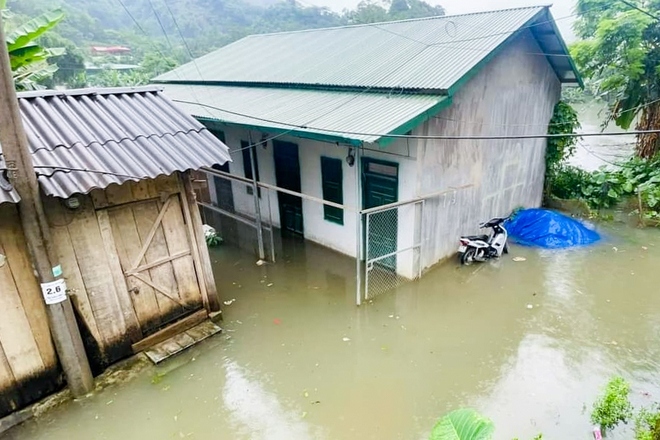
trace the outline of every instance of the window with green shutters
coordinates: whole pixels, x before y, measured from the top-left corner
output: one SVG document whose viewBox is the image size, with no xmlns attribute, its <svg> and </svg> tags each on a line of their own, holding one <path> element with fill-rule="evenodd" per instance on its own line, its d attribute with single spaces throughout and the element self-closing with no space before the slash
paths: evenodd
<svg viewBox="0 0 660 440">
<path fill-rule="evenodd" d="M 322 183 L 323 199 L 334 203 L 343 204 L 343 184 L 342 161 L 343 160 L 325 157 L 321 157 L 321 171 Z M 342 225 L 344 224 L 344 213 L 342 209 L 326 205 L 324 205 L 324 219 Z"/>
</svg>

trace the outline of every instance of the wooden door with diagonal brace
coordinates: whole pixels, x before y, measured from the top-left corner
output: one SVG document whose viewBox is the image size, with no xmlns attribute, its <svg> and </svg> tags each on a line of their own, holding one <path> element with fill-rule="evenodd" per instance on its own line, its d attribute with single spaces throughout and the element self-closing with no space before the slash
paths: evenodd
<svg viewBox="0 0 660 440">
<path fill-rule="evenodd" d="M 158 199 L 151 199 L 118 206 L 107 209 L 112 229 L 114 240 L 131 299 L 144 337 L 153 333 L 170 323 L 202 308 L 203 303 L 199 280 L 195 269 L 192 251 L 192 241 L 182 208 L 181 194 L 172 194 L 164 200 Z"/>
</svg>

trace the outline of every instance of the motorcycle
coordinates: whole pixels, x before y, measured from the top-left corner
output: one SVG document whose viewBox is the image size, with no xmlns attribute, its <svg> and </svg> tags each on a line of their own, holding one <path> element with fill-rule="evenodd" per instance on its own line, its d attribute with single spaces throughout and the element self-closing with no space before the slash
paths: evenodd
<svg viewBox="0 0 660 440">
<path fill-rule="evenodd" d="M 508 254 L 508 244 L 507 246 L 508 233 L 503 224 L 510 217 L 496 217 L 487 222 L 480 224 L 480 228 L 492 228 L 491 235 L 464 236 L 460 238 L 460 245 L 458 251 L 459 260 L 462 265 L 469 265 L 476 261 L 483 262 L 488 260 L 501 257 L 502 254 Z"/>
</svg>

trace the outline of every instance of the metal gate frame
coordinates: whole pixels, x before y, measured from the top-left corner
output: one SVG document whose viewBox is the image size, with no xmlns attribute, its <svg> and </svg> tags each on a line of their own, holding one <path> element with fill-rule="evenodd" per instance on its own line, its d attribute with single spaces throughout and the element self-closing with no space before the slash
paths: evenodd
<svg viewBox="0 0 660 440">
<path fill-rule="evenodd" d="M 397 287 L 410 279 L 399 274 L 397 266 L 393 269 L 377 264 L 389 258 L 395 258 L 407 252 L 413 252 L 414 262 L 417 266 L 412 281 L 421 278 L 422 272 L 422 249 L 424 241 L 424 228 L 425 198 L 391 204 L 386 206 L 374 208 L 362 211 L 366 218 L 365 225 L 365 259 L 364 272 L 365 282 L 364 286 L 365 294 L 365 300 L 370 300 Z M 371 241 L 371 231 L 374 226 L 373 216 L 396 210 L 397 216 L 400 208 L 413 208 L 415 215 L 415 226 L 412 245 L 404 248 L 399 248 L 398 225 L 397 221 L 397 237 L 396 250 L 387 254 L 372 256 L 372 250 L 376 248 Z M 378 277 L 374 277 L 375 271 L 384 272 L 390 272 Z M 419 212 L 416 210 L 419 205 Z"/>
<path fill-rule="evenodd" d="M 259 195 L 260 189 L 263 189 L 264 195 L 268 201 L 268 213 L 267 222 L 259 209 L 254 218 L 225 210 L 214 204 L 197 201 L 198 205 L 232 219 L 255 229 L 260 247 L 259 251 L 261 259 L 266 259 L 263 243 L 263 230 L 268 231 L 269 247 L 269 254 L 270 262 L 276 263 L 274 240 L 274 231 L 272 219 L 272 210 L 270 198 L 269 189 L 260 184 L 256 185 L 254 181 L 243 177 L 234 175 L 213 169 L 205 168 L 201 170 L 207 177 L 210 185 L 213 178 L 218 178 L 253 186 L 252 194 L 255 199 L 255 206 L 260 206 Z"/>
</svg>

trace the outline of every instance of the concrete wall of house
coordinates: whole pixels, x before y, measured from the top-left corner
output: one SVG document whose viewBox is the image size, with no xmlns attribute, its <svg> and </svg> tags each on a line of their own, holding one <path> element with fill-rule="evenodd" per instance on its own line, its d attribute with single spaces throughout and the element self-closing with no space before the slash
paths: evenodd
<svg viewBox="0 0 660 440">
<path fill-rule="evenodd" d="M 341 159 L 343 164 L 343 191 L 344 205 L 348 207 L 344 212 L 344 224 L 340 225 L 324 219 L 323 204 L 310 200 L 303 200 L 303 217 L 305 238 L 344 254 L 355 257 L 356 251 L 356 226 L 357 216 L 354 209 L 362 206 L 362 201 L 357 202 L 356 178 L 358 166 L 351 167 L 344 161 L 349 151 L 349 146 L 336 144 L 289 136 L 284 136 L 277 139 L 297 144 L 299 148 L 299 156 L 301 171 L 301 187 L 304 194 L 322 199 L 321 156 Z M 407 199 L 414 196 L 417 163 L 416 158 L 417 150 L 405 141 L 397 141 L 384 148 L 374 145 L 366 145 L 362 151 L 363 157 L 369 157 L 399 164 L 399 200 Z M 232 160 L 229 166 L 231 175 L 245 176 L 241 143 L 251 138 L 256 142 L 262 138 L 261 132 L 234 127 L 224 126 L 226 144 L 230 147 Z M 257 147 L 257 158 L 259 165 L 260 180 L 265 183 L 276 185 L 275 167 L 272 142 L 268 141 L 266 148 Z M 237 212 L 250 217 L 255 215 L 254 197 L 248 192 L 246 183 L 232 182 L 232 188 L 234 208 Z M 280 221 L 277 194 L 273 191 L 262 191 L 260 206 L 263 218 L 268 218 L 269 204 L 274 226 L 280 228 Z M 400 235 L 404 241 L 409 234 L 403 221 L 399 223 Z M 211 194 L 217 204 L 217 196 L 214 190 Z"/>
<path fill-rule="evenodd" d="M 536 207 L 541 204 L 545 168 L 544 161 L 546 139 L 528 140 L 431 140 L 419 142 L 419 170 L 418 193 L 422 195 L 453 187 L 473 184 L 471 188 L 431 200 L 427 203 L 424 221 L 425 249 L 423 257 L 424 267 L 428 267 L 455 253 L 459 235 L 478 232 L 478 224 L 495 216 L 506 216 L 517 206 Z M 530 32 L 526 31 L 501 52 L 454 95 L 452 106 L 418 128 L 415 133 L 425 135 L 509 135 L 546 133 L 553 109 L 560 96 L 560 83 L 545 57 L 538 54 L 542 52 Z"/>
</svg>

